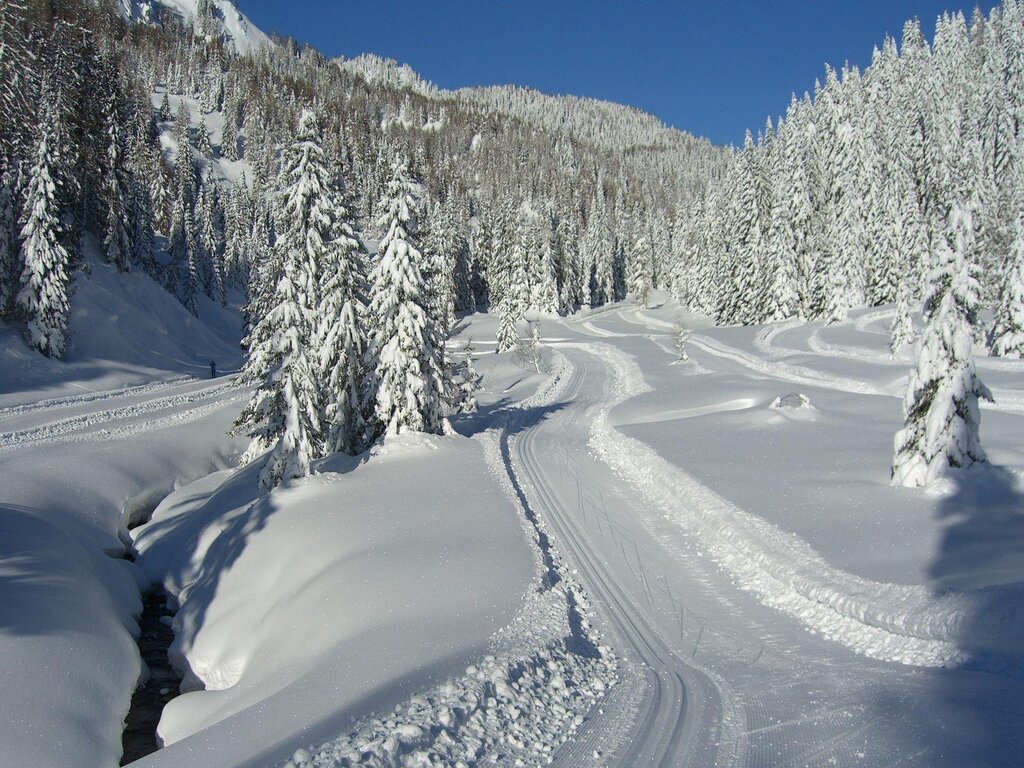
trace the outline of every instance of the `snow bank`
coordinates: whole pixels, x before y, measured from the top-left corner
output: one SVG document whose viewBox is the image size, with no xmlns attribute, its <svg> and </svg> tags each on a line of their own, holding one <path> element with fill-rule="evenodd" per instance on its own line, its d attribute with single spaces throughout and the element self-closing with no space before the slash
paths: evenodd
<svg viewBox="0 0 1024 768">
<path fill-rule="evenodd" d="M 305 745 L 332 740 L 355 719 L 388 709 L 459 674 L 485 656 L 491 635 L 515 615 L 535 574 L 534 561 L 510 501 L 495 482 L 476 442 L 465 438 L 410 435 L 387 439 L 362 460 L 339 456 L 321 462 L 314 477 L 287 484 L 264 497 L 256 498 L 256 466 L 213 475 L 170 495 L 136 536 L 140 564 L 150 580 L 163 581 L 179 601 L 172 654 L 186 672 L 185 693 L 167 707 L 159 728 L 167 747 L 142 761 L 142 765 L 238 765 L 264 753 L 271 764 Z"/>
<path fill-rule="evenodd" d="M 82 541 L 81 532 L 72 520 L 58 520 L 28 508 L 0 506 L 0 674 L 0 748 L 5 766 L 116 766 L 121 750 L 121 724 L 141 668 L 133 636 L 137 631 L 132 615 L 142 611 L 131 563 L 110 558 Z"/>
<path fill-rule="evenodd" d="M 144 273 L 118 274 L 92 254 L 77 277 L 71 317 L 72 341 L 65 360 L 49 360 L 28 349 L 16 328 L 0 328 L 0 589 L 0 752 L 2 764 L 82 768 L 117 766 L 121 751 L 121 729 L 140 671 L 134 616 L 141 611 L 138 568 L 123 559 L 127 518 L 144 514 L 179 482 L 194 479 L 228 464 L 242 446 L 225 434 L 245 395 L 226 379 L 209 383 L 207 363 L 215 357 L 224 369 L 237 359 L 238 315 L 210 303 L 203 306 L 198 320 Z"/>
</svg>

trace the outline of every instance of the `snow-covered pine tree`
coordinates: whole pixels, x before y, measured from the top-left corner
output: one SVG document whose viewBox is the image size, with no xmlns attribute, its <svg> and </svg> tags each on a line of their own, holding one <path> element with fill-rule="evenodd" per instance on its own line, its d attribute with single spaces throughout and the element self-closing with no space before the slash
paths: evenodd
<svg viewBox="0 0 1024 768">
<path fill-rule="evenodd" d="M 993 326 L 990 333 L 989 343 L 993 354 L 1002 357 L 1019 358 L 1024 356 L 1024 212 L 1018 211 L 1012 230 L 1010 248 L 1004 268 L 1004 273 Z"/>
<path fill-rule="evenodd" d="M 537 232 L 538 241 L 534 254 L 529 263 L 530 305 L 535 310 L 545 314 L 556 314 L 559 309 L 559 302 L 552 249 L 555 234 L 549 217 L 544 217 L 547 224 L 542 231 Z"/>
<path fill-rule="evenodd" d="M 424 245 L 424 261 L 423 276 L 428 288 L 428 296 L 431 301 L 431 314 L 435 319 L 437 332 L 445 337 L 455 321 L 455 272 L 458 244 L 458 231 L 450 199 L 442 204 L 435 204 L 432 210 Z"/>
<path fill-rule="evenodd" d="M 106 218 L 103 244 L 106 261 L 115 266 L 118 271 L 125 272 L 129 271 L 131 262 L 132 246 L 128 231 L 129 184 L 125 162 L 124 140 L 122 134 L 121 117 L 118 113 L 116 95 L 112 91 L 108 96 L 104 109 L 108 143 L 105 167 L 105 186 L 103 196 L 106 207 Z"/>
<path fill-rule="evenodd" d="M 239 106 L 235 95 L 236 89 L 232 88 L 225 99 L 220 148 L 221 156 L 228 160 L 236 161 L 240 159 L 239 138 L 238 134 L 239 126 L 238 118 Z"/>
<path fill-rule="evenodd" d="M 744 148 L 738 157 L 732 178 L 732 188 L 735 192 L 728 213 L 730 267 L 732 284 L 728 291 L 723 292 L 717 314 L 718 321 L 726 324 L 737 323 L 741 324 L 758 322 L 765 307 L 758 307 L 758 289 L 761 282 L 761 265 L 764 249 L 764 224 L 761 217 L 758 195 L 761 184 L 762 168 L 756 157 L 756 150 L 751 134 L 747 130 Z"/>
<path fill-rule="evenodd" d="M 531 291 L 530 266 L 539 256 L 539 240 L 535 218 L 531 211 L 520 210 L 514 242 L 510 250 L 506 285 L 502 295 L 510 302 L 511 311 L 518 317 L 522 317 L 531 307 Z"/>
<path fill-rule="evenodd" d="M 912 317 L 912 302 L 910 280 L 903 279 L 899 285 L 895 312 L 890 331 L 890 352 L 894 357 L 906 344 L 913 340 L 914 331 Z"/>
<path fill-rule="evenodd" d="M 24 0 L 5 0 L 0 6 L 0 154 L 5 155 L 9 161 L 14 156 L 23 133 L 29 124 L 28 115 L 30 86 L 32 75 L 31 67 L 32 55 L 22 26 L 27 16 L 27 7 Z"/>
<path fill-rule="evenodd" d="M 200 121 L 195 131 L 195 147 L 197 151 L 204 159 L 208 160 L 213 158 L 213 149 L 210 134 L 205 120 L 205 116 L 201 116 Z"/>
<path fill-rule="evenodd" d="M 70 256 L 61 241 L 60 213 L 57 202 L 58 188 L 51 170 L 53 159 L 50 147 L 53 111 L 47 103 L 40 123 L 34 163 L 29 172 L 24 196 L 21 256 L 22 269 L 17 304 L 27 321 L 26 334 L 30 344 L 45 355 L 61 358 L 67 343 L 67 324 L 70 311 L 69 294 L 71 279 L 69 271 Z"/>
<path fill-rule="evenodd" d="M 430 315 L 421 269 L 423 258 L 417 242 L 417 233 L 421 185 L 410 173 L 406 159 L 397 158 L 392 165 L 392 176 L 379 209 L 378 227 L 384 232 L 370 277 L 369 314 L 372 332 L 368 355 L 371 362 L 370 393 L 372 399 L 371 438 L 414 431 L 441 434 L 449 429 L 446 414 L 451 398 L 451 386 L 445 366 L 444 349 L 435 347 L 434 319 Z"/>
<path fill-rule="evenodd" d="M 142 267 L 150 276 L 156 278 L 158 274 L 158 265 L 155 258 L 154 243 L 154 213 L 148 185 L 137 176 L 133 176 L 129 183 L 129 198 L 130 208 L 129 213 L 131 253 L 131 262 Z"/>
<path fill-rule="evenodd" d="M 473 365 L 473 359 L 475 352 L 471 338 L 466 341 L 459 354 L 462 359 L 457 372 L 455 400 L 453 404 L 453 410 L 457 413 L 474 413 L 478 408 L 476 393 L 480 386 L 480 378 Z"/>
<path fill-rule="evenodd" d="M 485 308 L 489 305 L 490 299 L 488 288 L 488 267 L 492 240 L 490 222 L 485 210 L 479 210 L 470 232 L 468 243 L 470 274 L 469 280 L 472 297 L 473 309 Z"/>
<path fill-rule="evenodd" d="M 650 291 L 653 287 L 654 277 L 654 255 L 650 235 L 650 229 L 647 223 L 646 218 L 638 205 L 634 205 L 629 221 L 630 250 L 627 262 L 629 270 L 628 279 L 628 289 L 638 304 L 643 308 L 647 308 Z"/>
<path fill-rule="evenodd" d="M 168 92 L 165 90 L 159 107 L 157 113 L 158 120 L 162 122 L 169 122 L 172 118 L 172 114 L 169 101 Z"/>
<path fill-rule="evenodd" d="M 499 321 L 497 331 L 497 345 L 496 352 L 500 353 L 512 350 L 517 345 L 519 338 L 517 327 L 518 317 L 514 310 L 513 303 L 507 295 L 501 301 L 498 306 Z"/>
<path fill-rule="evenodd" d="M 185 187 L 179 186 L 177 191 L 171 211 L 169 227 L 167 248 L 169 259 L 165 269 L 164 286 L 172 293 L 176 294 L 181 300 L 181 285 L 187 266 L 189 249 L 186 220 L 189 214 L 188 201 L 185 196 Z"/>
<path fill-rule="evenodd" d="M 583 240 L 583 248 L 588 284 L 586 295 L 589 303 L 593 305 L 600 305 L 614 300 L 614 245 L 608 218 L 607 205 L 603 195 L 603 178 L 598 180 L 598 186 L 588 213 L 587 227 Z"/>
<path fill-rule="evenodd" d="M 986 459 L 979 437 L 980 412 L 977 398 L 992 399 L 991 394 L 976 374 L 972 350 L 978 299 L 977 267 L 969 261 L 973 224 L 970 209 L 955 203 L 950 211 L 948 231 L 937 242 L 924 308 L 924 330 L 917 346 L 917 367 L 910 374 L 904 402 L 906 424 L 894 437 L 893 485 L 922 486 L 935 479 L 948 468 L 963 468 Z"/>
<path fill-rule="evenodd" d="M 313 169 L 315 162 L 326 160 L 311 149 L 307 172 L 319 177 L 305 185 L 311 194 L 305 200 L 310 221 L 332 227 L 322 232 L 324 248 L 320 287 L 321 302 L 318 317 L 317 344 L 319 351 L 319 374 L 323 388 L 324 418 L 324 453 L 340 451 L 354 455 L 363 449 L 366 433 L 364 384 L 366 379 L 365 358 L 367 348 L 365 256 L 362 245 L 355 235 L 353 218 L 325 169 Z M 313 189 L 318 189 L 318 198 L 314 199 Z"/>
<path fill-rule="evenodd" d="M 271 448 L 259 476 L 260 489 L 269 490 L 284 480 L 308 476 L 311 461 L 322 452 L 322 394 L 316 355 L 319 279 L 329 240 L 335 235 L 334 209 L 319 141 L 321 135 L 317 116 L 308 110 L 302 113 L 295 139 L 285 150 L 282 162 L 279 228 L 274 250 L 283 272 L 269 301 L 273 308 L 259 319 L 247 339 L 248 353 L 241 380 L 256 385 L 256 390 L 236 423 L 236 428 L 254 439 L 254 450 Z"/>
<path fill-rule="evenodd" d="M 221 209 L 219 187 L 212 175 L 209 165 L 202 185 L 197 212 L 198 220 L 197 225 L 202 251 L 206 258 L 206 278 L 204 282 L 207 295 L 223 306 L 227 306 L 226 283 L 226 271 L 224 261 L 223 213 Z"/>
<path fill-rule="evenodd" d="M 19 283 L 20 276 L 19 272 L 20 258 L 15 227 L 16 220 L 15 207 L 16 192 L 14 186 L 14 174 L 12 169 L 7 168 L 0 175 L 0 318 L 8 320 L 14 308 L 14 300 Z"/>
</svg>

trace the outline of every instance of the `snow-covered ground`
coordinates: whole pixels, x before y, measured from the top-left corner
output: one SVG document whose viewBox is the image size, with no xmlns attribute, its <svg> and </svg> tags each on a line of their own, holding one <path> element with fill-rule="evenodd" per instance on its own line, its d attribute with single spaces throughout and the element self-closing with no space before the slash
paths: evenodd
<svg viewBox="0 0 1024 768">
<path fill-rule="evenodd" d="M 140 672 L 134 616 L 141 610 L 138 567 L 122 558 L 128 541 L 124 531 L 130 517 L 144 515 L 180 482 L 193 480 L 229 465 L 243 445 L 225 434 L 241 405 L 241 392 L 226 378 L 210 382 L 208 362 L 215 358 L 223 371 L 238 366 L 239 314 L 204 300 L 197 320 L 145 274 L 115 275 L 112 267 L 91 258 L 87 273 L 78 273 L 70 325 L 72 340 L 64 361 L 48 360 L 29 350 L 13 328 L 0 327 L 0 615 L 0 749 L 5 765 L 115 766 L 121 751 L 121 723 Z"/>
<path fill-rule="evenodd" d="M 0 653 L 6 660 L 0 692 L 0 745 L 13 764 L 108 766 L 117 763 L 119 728 L 139 666 L 131 636 L 141 586 L 162 582 L 179 600 L 173 656 L 186 673 L 185 693 L 168 707 L 159 730 L 168 745 L 139 765 L 302 766 L 430 764 L 701 765 L 1012 765 L 1022 751 L 1024 618 L 1023 363 L 982 358 L 978 369 L 998 401 L 983 412 L 982 437 L 992 465 L 960 473 L 929 491 L 890 488 L 888 466 L 910 356 L 888 357 L 886 309 L 859 310 L 845 323 L 715 329 L 691 316 L 690 361 L 676 364 L 670 331 L 681 313 L 670 302 L 648 311 L 626 303 L 542 324 L 547 372 L 532 373 L 493 353 L 494 319 L 477 314 L 461 324 L 459 339 L 474 338 L 483 385 L 480 413 L 457 420 L 458 436 L 389 439 L 364 458 L 324 460 L 317 474 L 258 499 L 252 469 L 229 469 L 241 445 L 225 434 L 245 392 L 185 375 L 211 351 L 143 345 L 118 357 L 81 332 L 73 361 L 10 383 L 0 411 Z M 128 517 L 143 517 L 160 501 L 152 522 L 132 532 L 138 563 L 120 560 Z M 212 313 L 192 337 L 231 341 Z M 79 291 L 99 291 L 105 277 L 96 269 Z M 150 353 L 155 348 L 178 362 L 159 369 Z"/>
</svg>

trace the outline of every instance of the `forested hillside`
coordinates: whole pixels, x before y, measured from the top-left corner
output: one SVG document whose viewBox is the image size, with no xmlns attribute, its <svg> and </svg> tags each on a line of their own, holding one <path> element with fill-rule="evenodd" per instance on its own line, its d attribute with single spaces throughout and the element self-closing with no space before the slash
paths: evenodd
<svg viewBox="0 0 1024 768">
<path fill-rule="evenodd" d="M 434 255 L 447 295 L 440 303 L 458 310 L 495 306 L 515 280 L 530 281 L 514 288 L 509 312 L 520 315 L 531 307 L 551 312 L 623 298 L 633 263 L 642 263 L 647 282 L 664 282 L 674 245 L 673 227 L 687 204 L 723 166 L 727 153 L 631 109 L 589 100 L 544 96 L 522 89 L 440 90 L 385 60 L 332 61 L 289 40 L 270 41 L 226 0 L 171 0 L 165 3 L 16 0 L 0 8 L 3 175 L 0 238 L 3 317 L 24 327 L 33 346 L 58 358 L 67 346 L 67 319 L 76 275 L 83 262 L 82 233 L 93 233 L 103 244 L 103 257 L 123 271 L 143 268 L 196 313 L 201 293 L 225 304 L 233 291 L 252 296 L 260 269 L 273 282 L 272 254 L 279 224 L 274 209 L 283 146 L 294 136 L 300 111 L 307 106 L 317 111 L 331 173 L 345 194 L 359 229 L 372 238 L 372 220 L 396 157 L 406 157 L 425 191 L 424 249 Z"/>
<path fill-rule="evenodd" d="M 1018 0 L 1009 0 L 985 17 L 977 10 L 969 22 L 959 13 L 939 18 L 933 44 L 927 42 L 916 19 L 905 24 L 901 43 L 886 38 L 866 70 L 828 68 L 813 94 L 793 98 L 783 118 L 753 139 L 750 134 L 724 176 L 692 204 L 674 277 L 675 290 L 685 302 L 725 323 L 758 323 L 790 317 L 839 320 L 855 305 L 899 303 L 892 348 L 897 349 L 911 339 L 910 315 L 920 307 L 944 250 L 955 250 L 965 261 L 965 279 L 957 290 L 965 294 L 976 336 L 982 334 L 972 307 L 992 306 L 997 316 L 988 333 L 994 352 L 1021 354 L 1024 307 L 1021 300 L 1022 212 L 1024 205 L 1024 16 Z"/>
</svg>

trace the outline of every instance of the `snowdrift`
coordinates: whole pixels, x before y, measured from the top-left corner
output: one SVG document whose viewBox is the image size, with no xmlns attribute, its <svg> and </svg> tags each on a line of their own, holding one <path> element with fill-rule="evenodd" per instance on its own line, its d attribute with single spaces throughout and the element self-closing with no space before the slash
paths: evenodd
<svg viewBox="0 0 1024 768">
<path fill-rule="evenodd" d="M 167 497 L 135 539 L 147 580 L 162 581 L 180 602 L 172 653 L 185 672 L 185 694 L 166 707 L 159 732 L 168 747 L 143 761 L 145 765 L 237 765 L 260 753 L 285 756 L 300 747 L 336 737 L 354 717 L 387 709 L 411 695 L 458 674 L 485 654 L 488 638 L 515 614 L 535 574 L 534 560 L 511 502 L 494 480 L 477 443 L 462 437 L 407 436 L 388 439 L 361 459 L 339 456 L 321 462 L 316 476 L 289 484 L 257 499 L 256 466 L 210 476 Z"/>
</svg>

